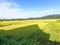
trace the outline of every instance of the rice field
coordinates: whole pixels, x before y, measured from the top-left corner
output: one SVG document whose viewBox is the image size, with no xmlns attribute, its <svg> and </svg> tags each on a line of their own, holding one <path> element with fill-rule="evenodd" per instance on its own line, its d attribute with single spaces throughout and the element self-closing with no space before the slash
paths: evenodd
<svg viewBox="0 0 60 45">
<path fill-rule="evenodd" d="M 40 37 L 45 39 L 46 38 L 47 41 L 47 37 L 46 37 L 46 34 L 48 35 L 49 34 L 49 36 L 48 36 L 49 39 L 48 40 L 50 40 L 50 41 L 56 41 L 56 42 L 60 42 L 60 21 L 54 19 L 54 20 L 51 19 L 51 20 L 23 20 L 23 21 L 2 21 L 2 22 L 0 22 L 0 34 L 1 36 L 9 36 L 9 35 L 12 36 L 12 37 L 15 40 L 15 39 L 18 40 L 19 38 L 24 38 L 24 41 L 28 37 L 34 33 L 34 35 L 37 36 L 35 37 L 35 40 L 36 38 Z M 36 35 L 34 32 L 37 32 L 38 31 L 39 34 Z M 43 30 L 39 33 L 39 30 Z M 37 44 L 40 44 L 40 43 L 37 43 Z M 57 45 L 60 45 L 60 44 L 57 44 Z M 43 43 L 42 45 L 44 45 Z M 22 45 L 22 44 L 19 44 Z M 45 33 L 47 33 L 45 34 Z M 39 34 L 41 34 L 39 35 Z M 35 44 L 35 42 L 34 43 Z M 42 33 L 41 32 L 42 32 Z M 44 33 L 43 33 L 44 32 Z M 29 40 L 29 39 L 28 39 Z M 23 42 L 23 41 L 22 42 Z"/>
</svg>

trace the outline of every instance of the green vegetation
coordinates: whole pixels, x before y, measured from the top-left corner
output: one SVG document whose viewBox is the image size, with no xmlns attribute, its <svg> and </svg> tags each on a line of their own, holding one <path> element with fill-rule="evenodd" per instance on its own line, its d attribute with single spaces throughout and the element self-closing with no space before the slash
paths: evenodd
<svg viewBox="0 0 60 45">
<path fill-rule="evenodd" d="M 60 45 L 60 34 L 59 36 L 60 32 L 60 20 L 59 19 L 57 20 L 53 19 L 55 20 L 49 19 L 51 20 L 29 20 L 15 21 L 1 21 L 0 24 L 0 45 Z M 1 27 L 1 25 L 2 25 L 2 26 Z M 17 27 L 17 28 L 16 29 L 16 27 Z"/>
</svg>

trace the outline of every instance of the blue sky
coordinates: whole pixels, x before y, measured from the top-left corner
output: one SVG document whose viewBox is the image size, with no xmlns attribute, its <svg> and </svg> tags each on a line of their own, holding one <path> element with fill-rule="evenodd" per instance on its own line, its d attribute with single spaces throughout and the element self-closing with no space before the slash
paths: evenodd
<svg viewBox="0 0 60 45">
<path fill-rule="evenodd" d="M 15 0 L 14 0 L 17 4 L 22 6 L 22 8 L 33 8 L 31 9 L 38 8 L 44 9 L 51 8 L 55 8 L 57 5 L 59 8 L 60 2 L 60 0 L 17 0 L 19 1 Z"/>
<path fill-rule="evenodd" d="M 1 19 L 6 18 L 10 18 L 8 19 L 13 18 L 25 18 L 36 17 L 40 17 L 52 14 L 60 14 L 60 0 L 0 0 L 0 18 L 3 18 Z"/>
</svg>

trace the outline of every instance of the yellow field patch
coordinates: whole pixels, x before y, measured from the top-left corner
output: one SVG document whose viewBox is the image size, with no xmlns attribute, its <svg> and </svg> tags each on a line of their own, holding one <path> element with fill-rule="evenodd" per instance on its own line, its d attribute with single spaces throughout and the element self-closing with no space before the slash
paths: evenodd
<svg viewBox="0 0 60 45">
<path fill-rule="evenodd" d="M 23 25 L 25 24 L 19 25 L 21 24 L 12 25 L 8 26 L 0 27 L 0 30 L 9 30 L 17 28 L 26 26 L 31 25 L 33 25 L 33 23 L 29 24 L 27 24 Z"/>
</svg>

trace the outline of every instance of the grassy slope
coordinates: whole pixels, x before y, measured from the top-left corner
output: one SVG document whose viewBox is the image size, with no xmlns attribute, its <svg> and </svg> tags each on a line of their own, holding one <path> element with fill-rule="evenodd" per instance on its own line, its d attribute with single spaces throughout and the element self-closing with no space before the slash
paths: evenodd
<svg viewBox="0 0 60 45">
<path fill-rule="evenodd" d="M 9 22 L 11 21 L 5 22 L 7 21 L 3 22 L 2 21 L 2 25 L 6 24 L 7 25 L 12 24 L 13 25 L 15 26 L 11 26 L 8 28 L 8 26 L 6 27 L 5 25 L 5 28 L 0 27 L 4 30 L 9 30 L 7 29 L 11 30 L 13 30 L 9 33 L 8 31 L 7 35 L 10 34 L 11 34 L 16 37 L 15 35 L 17 35 L 17 39 L 18 38 L 20 33 L 20 37 L 21 36 L 29 35 L 36 30 L 38 30 L 36 27 L 35 29 L 33 25 L 31 29 L 30 26 L 28 29 L 28 26 L 25 30 L 25 28 L 21 28 L 22 29 L 18 28 L 19 27 L 21 27 L 22 24 L 23 26 L 22 27 L 30 25 L 35 24 L 37 24 L 39 28 L 40 29 L 41 29 L 45 32 L 50 34 L 50 38 L 49 36 L 50 40 L 55 41 L 55 40 L 59 42 L 60 42 L 60 34 L 59 36 L 60 32 L 60 21 L 50 20 L 51 21 L 47 20 L 29 20 L 25 21 L 13 21 Z M 17 29 L 15 29 L 15 28 L 17 27 Z M 31 32 L 30 33 L 30 34 L 27 33 Z M 15 25 L 17 24 L 17 26 Z M 15 27 L 14 29 L 13 27 L 14 27 Z M 11 28 L 12 29 L 10 29 L 10 28 Z M 19 30 L 19 31 L 18 32 L 18 30 Z M 28 32 L 25 32 L 26 31 Z M 4 31 L 4 33 L 5 33 L 5 32 Z M 26 33 L 26 34 L 25 35 L 25 33 Z M 18 26 L 18 25 L 19 25 L 19 26 Z"/>
</svg>

